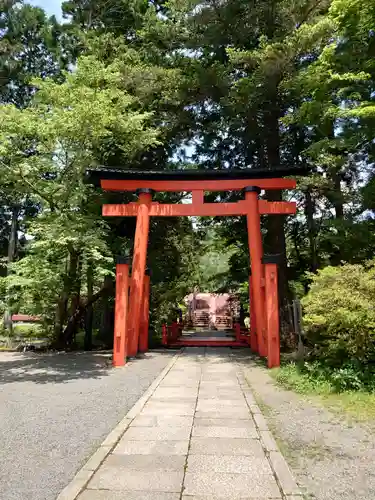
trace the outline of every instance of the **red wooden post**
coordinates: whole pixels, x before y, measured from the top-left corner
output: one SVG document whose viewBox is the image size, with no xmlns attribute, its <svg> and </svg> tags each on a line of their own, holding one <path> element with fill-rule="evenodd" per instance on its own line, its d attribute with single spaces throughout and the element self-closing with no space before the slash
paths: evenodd
<svg viewBox="0 0 375 500">
<path fill-rule="evenodd" d="M 264 274 L 264 270 L 262 262 L 263 250 L 258 199 L 260 188 L 256 186 L 250 186 L 245 189 L 245 196 L 248 206 L 247 221 L 249 249 L 251 265 L 254 305 L 255 311 L 256 329 L 258 344 L 258 348 L 260 356 L 266 356 L 267 352 L 266 335 L 266 326 L 264 304 L 262 297 L 262 292 L 261 287 Z"/>
<path fill-rule="evenodd" d="M 150 291 L 150 276 L 149 271 L 146 271 L 146 274 L 144 278 L 144 293 L 142 306 L 141 317 L 140 331 L 139 340 L 139 352 L 148 352 L 149 328 L 149 313 Z"/>
<path fill-rule="evenodd" d="M 236 341 L 239 342 L 241 341 L 241 325 L 239 323 L 235 323 L 234 325 L 235 335 Z"/>
<path fill-rule="evenodd" d="M 252 276 L 250 274 L 249 279 L 249 288 L 250 310 L 250 346 L 252 351 L 256 353 L 258 352 L 258 345 L 256 329 L 256 321 L 255 314 L 254 297 L 252 280 Z"/>
<path fill-rule="evenodd" d="M 173 321 L 171 327 L 171 340 L 174 342 L 178 339 L 179 335 L 179 326 L 177 322 L 178 321 Z"/>
<path fill-rule="evenodd" d="M 116 287 L 115 310 L 114 338 L 113 357 L 113 366 L 117 367 L 125 365 L 126 359 L 126 340 L 128 311 L 128 299 L 129 277 L 129 264 L 125 263 L 124 259 L 119 258 L 116 267 Z"/>
<path fill-rule="evenodd" d="M 269 258 L 266 262 L 265 267 L 266 295 L 266 308 L 267 324 L 268 364 L 268 368 L 276 367 L 280 366 L 280 343 L 279 320 L 278 289 L 277 268 L 277 264 Z"/>
<path fill-rule="evenodd" d="M 169 345 L 168 344 L 168 329 L 166 324 L 163 324 L 162 327 L 162 344 L 165 346 Z"/>
<path fill-rule="evenodd" d="M 140 189 L 137 193 L 139 196 L 139 204 L 134 243 L 134 248 L 132 269 L 132 273 L 129 314 L 130 312 L 129 326 L 128 356 L 136 356 L 138 349 L 140 324 L 141 320 L 141 312 L 144 290 L 144 280 L 146 265 L 149 225 L 149 206 L 152 199 L 152 195 L 150 189 Z"/>
</svg>

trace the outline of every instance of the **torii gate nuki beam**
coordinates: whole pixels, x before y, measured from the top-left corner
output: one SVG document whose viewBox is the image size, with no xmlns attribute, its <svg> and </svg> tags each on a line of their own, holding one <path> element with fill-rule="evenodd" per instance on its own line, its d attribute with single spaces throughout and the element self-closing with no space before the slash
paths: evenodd
<svg viewBox="0 0 375 500">
<path fill-rule="evenodd" d="M 137 203 L 121 204 L 105 204 L 102 208 L 103 216 L 130 217 L 137 217 L 134 245 L 129 303 L 128 307 L 128 280 L 129 266 L 119 262 L 117 267 L 114 362 L 115 366 L 124 364 L 127 356 L 135 356 L 139 350 L 145 351 L 148 347 L 148 310 L 149 278 L 145 277 L 150 217 L 203 216 L 247 216 L 247 223 L 251 271 L 249 291 L 251 298 L 251 346 L 258 351 L 261 356 L 268 356 L 268 367 L 279 366 L 279 328 L 277 290 L 277 268 L 275 263 L 263 261 L 263 248 L 260 219 L 260 215 L 291 214 L 296 213 L 296 204 L 292 202 L 270 202 L 258 198 L 262 190 L 295 189 L 296 180 L 284 176 L 304 174 L 305 170 L 300 169 L 252 170 L 188 170 L 155 172 L 114 170 L 92 170 L 88 172 L 88 181 L 107 191 L 128 191 L 137 193 L 138 199 Z M 152 202 L 153 192 L 192 192 L 192 204 L 168 204 Z M 244 199 L 230 203 L 204 203 L 204 192 L 244 191 Z"/>
</svg>

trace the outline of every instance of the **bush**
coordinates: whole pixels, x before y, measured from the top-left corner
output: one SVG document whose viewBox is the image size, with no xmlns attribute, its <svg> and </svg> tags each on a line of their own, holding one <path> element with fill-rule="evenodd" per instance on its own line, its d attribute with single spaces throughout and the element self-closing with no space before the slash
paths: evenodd
<svg viewBox="0 0 375 500">
<path fill-rule="evenodd" d="M 43 331 L 43 328 L 41 324 L 40 324 L 17 323 L 13 325 L 13 336 L 17 337 L 30 338 L 40 338 L 44 336 L 45 338 L 45 335 Z"/>
<path fill-rule="evenodd" d="M 375 371 L 375 268 L 373 264 L 367 266 L 347 264 L 339 267 L 327 267 L 312 276 L 312 284 L 309 292 L 302 302 L 304 309 L 304 326 L 307 340 L 311 348 L 310 356 L 315 363 L 305 366 L 311 371 L 311 375 L 324 377 L 329 380 L 337 390 L 359 389 L 364 386 L 372 388 Z"/>
</svg>

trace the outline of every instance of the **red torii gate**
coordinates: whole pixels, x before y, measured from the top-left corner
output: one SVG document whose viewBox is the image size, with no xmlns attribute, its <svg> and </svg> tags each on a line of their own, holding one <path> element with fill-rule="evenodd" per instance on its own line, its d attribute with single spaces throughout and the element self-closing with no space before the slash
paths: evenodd
<svg viewBox="0 0 375 500">
<path fill-rule="evenodd" d="M 107 191 L 125 191 L 136 192 L 139 201 L 127 204 L 105 204 L 102 208 L 103 216 L 127 217 L 132 216 L 137 218 L 135 233 L 131 280 L 129 276 L 129 264 L 121 259 L 116 264 L 116 294 L 113 366 L 124 366 L 127 357 L 135 356 L 138 351 L 145 352 L 148 348 L 149 293 L 150 279 L 146 272 L 146 265 L 150 216 L 235 216 L 242 215 L 247 217 L 247 223 L 251 271 L 249 286 L 251 309 L 251 348 L 263 356 L 267 356 L 269 368 L 280 365 L 278 296 L 277 289 L 277 266 L 275 260 L 264 261 L 260 219 L 260 215 L 291 214 L 296 213 L 296 203 L 280 201 L 272 202 L 259 199 L 259 195 L 262 190 L 271 190 L 294 189 L 297 182 L 293 179 L 283 177 L 292 174 L 306 173 L 300 169 L 275 169 L 271 170 L 257 169 L 235 170 L 184 170 L 155 172 L 114 170 L 88 170 L 88 181 Z M 152 200 L 153 192 L 192 192 L 192 204 L 161 204 Z M 244 191 L 244 200 L 228 203 L 204 203 L 204 192 L 222 192 L 224 191 Z"/>
</svg>

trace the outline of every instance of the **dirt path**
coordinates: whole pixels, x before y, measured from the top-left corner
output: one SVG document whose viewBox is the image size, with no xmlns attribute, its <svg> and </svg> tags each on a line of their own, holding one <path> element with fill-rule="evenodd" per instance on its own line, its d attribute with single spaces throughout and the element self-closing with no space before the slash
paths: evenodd
<svg viewBox="0 0 375 500">
<path fill-rule="evenodd" d="M 243 363 L 245 375 L 254 392 L 283 453 L 289 464 L 299 485 L 308 499 L 327 500 L 375 500 L 375 436 L 366 425 L 351 423 L 321 407 L 318 402 L 304 399 L 292 392 L 284 390 L 276 385 L 265 369 L 257 365 L 248 358 Z"/>
</svg>

